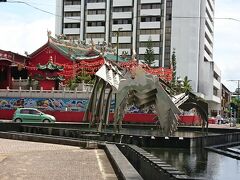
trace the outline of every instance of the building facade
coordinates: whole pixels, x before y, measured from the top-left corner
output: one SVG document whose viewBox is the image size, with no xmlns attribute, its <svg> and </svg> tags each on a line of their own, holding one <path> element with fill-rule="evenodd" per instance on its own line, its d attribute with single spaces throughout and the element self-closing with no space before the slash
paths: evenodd
<svg viewBox="0 0 240 180">
<path fill-rule="evenodd" d="M 24 78 L 22 79 L 27 79 L 28 75 L 28 73 L 25 67 L 27 62 L 29 59 L 28 57 L 9 51 L 1 50 L 0 48 L 0 89 L 3 89 L 12 88 L 12 79 L 19 79 Z"/>
<path fill-rule="evenodd" d="M 221 97 L 222 95 L 221 102 L 221 113 L 222 117 L 230 117 L 230 106 L 232 93 L 224 84 L 220 84 L 222 85 L 222 93 Z"/>
<path fill-rule="evenodd" d="M 154 52 L 155 61 L 154 66 L 159 67 L 171 67 L 171 55 L 175 50 L 177 65 L 177 76 L 183 79 L 186 75 L 190 79 L 193 90 L 205 99 L 214 104 L 220 104 L 220 81 L 221 73 L 216 67 L 213 62 L 213 39 L 214 17 L 214 10 L 215 0 L 121 0 L 57 0 L 56 11 L 56 35 L 65 34 L 68 38 L 88 42 L 92 40 L 96 43 L 102 42 L 111 43 L 118 48 L 118 54 L 127 53 L 131 55 L 136 53 L 139 60 L 143 60 L 148 41 L 151 40 Z M 208 80 L 211 75 L 211 81 Z M 216 73 L 218 77 L 215 77 Z"/>
</svg>

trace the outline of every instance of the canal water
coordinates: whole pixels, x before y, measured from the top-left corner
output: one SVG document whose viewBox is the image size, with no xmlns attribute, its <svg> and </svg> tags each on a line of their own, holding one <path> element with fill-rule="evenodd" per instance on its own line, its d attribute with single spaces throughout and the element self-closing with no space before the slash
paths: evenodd
<svg viewBox="0 0 240 180">
<path fill-rule="evenodd" d="M 179 170 L 183 171 L 188 175 L 192 177 L 201 177 L 208 180 L 240 180 L 240 160 L 238 160 L 222 155 L 209 151 L 202 149 L 194 149 L 188 150 L 190 149 L 168 148 L 164 148 L 148 149 L 148 148 L 144 149 L 151 153 L 158 157 L 162 160 L 173 166 Z"/>
</svg>

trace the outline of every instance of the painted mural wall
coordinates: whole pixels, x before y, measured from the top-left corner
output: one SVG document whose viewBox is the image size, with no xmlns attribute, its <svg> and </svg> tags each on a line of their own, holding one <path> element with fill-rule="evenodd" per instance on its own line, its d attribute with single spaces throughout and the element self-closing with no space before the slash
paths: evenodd
<svg viewBox="0 0 240 180">
<path fill-rule="evenodd" d="M 83 112 L 86 110 L 88 103 L 88 99 L 80 99 L 50 98 L 6 98 L 0 97 L 0 110 L 13 110 L 21 107 L 30 108 L 36 108 L 43 111 L 45 110 L 48 111 L 70 111 Z M 146 112 L 146 110 L 142 110 L 138 108 L 134 105 L 132 105 L 127 108 L 127 112 L 130 113 L 154 113 L 149 108 Z M 115 103 L 114 99 L 111 103 L 110 112 L 114 112 Z"/>
<path fill-rule="evenodd" d="M 88 100 L 86 99 L 69 99 L 49 98 L 1 98 L 0 96 L 0 109 L 3 110 L 10 110 L 15 109 L 21 107 L 28 107 L 36 108 L 40 110 L 61 111 L 77 111 L 81 112 L 86 110 L 88 102 Z"/>
</svg>

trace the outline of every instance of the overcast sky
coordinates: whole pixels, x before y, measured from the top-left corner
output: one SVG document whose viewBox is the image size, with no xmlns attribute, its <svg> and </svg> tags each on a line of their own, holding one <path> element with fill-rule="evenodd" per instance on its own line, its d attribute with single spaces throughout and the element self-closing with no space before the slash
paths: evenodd
<svg viewBox="0 0 240 180">
<path fill-rule="evenodd" d="M 53 15 L 45 13 L 21 3 L 0 3 L 0 49 L 16 52 L 23 55 L 26 50 L 29 54 L 34 51 L 47 42 L 47 30 L 51 30 L 54 35 L 55 25 L 55 18 Z M 240 0 L 215 0 L 215 17 L 214 52 L 214 61 L 221 70 L 222 74 L 222 82 L 232 91 L 237 87 L 237 83 L 227 81 L 232 79 L 236 80 L 240 79 L 240 54 L 239 52 L 240 48 Z M 50 12 L 55 13 L 55 0 L 23 0 L 31 5 Z M 239 20 L 238 21 L 223 19 L 216 19 L 218 18 L 234 18 Z"/>
</svg>

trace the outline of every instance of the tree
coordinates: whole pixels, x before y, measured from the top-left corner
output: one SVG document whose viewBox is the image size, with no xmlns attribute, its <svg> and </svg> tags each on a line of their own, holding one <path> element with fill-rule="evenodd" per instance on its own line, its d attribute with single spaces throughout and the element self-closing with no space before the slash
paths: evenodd
<svg viewBox="0 0 240 180">
<path fill-rule="evenodd" d="M 154 57 L 154 53 L 153 46 L 151 38 L 149 38 L 147 43 L 147 47 L 146 51 L 144 55 L 144 60 L 143 62 L 148 65 L 151 66 L 154 62 L 155 61 Z"/>
<path fill-rule="evenodd" d="M 173 49 L 172 57 L 171 61 L 172 77 L 172 81 L 171 79 L 170 85 L 172 90 L 171 91 L 172 94 L 176 94 L 178 92 L 176 92 L 178 87 L 180 86 L 178 85 L 176 79 L 177 81 L 176 74 L 176 58 L 175 49 Z"/>
<path fill-rule="evenodd" d="M 172 81 L 175 82 L 176 80 L 176 58 L 175 49 L 173 49 L 172 57 L 171 61 L 172 71 Z"/>
<path fill-rule="evenodd" d="M 184 93 L 187 93 L 192 91 L 192 88 L 190 83 L 191 79 L 190 81 L 187 76 L 185 76 L 183 81 L 182 82 L 182 90 L 180 90 Z"/>
<path fill-rule="evenodd" d="M 171 93 L 175 95 L 182 93 L 187 93 L 192 91 L 192 90 L 191 83 L 190 85 L 191 79 L 190 81 L 186 75 L 182 81 L 180 78 L 181 77 L 176 77 L 176 56 L 175 49 L 173 49 L 171 61 L 172 75 L 172 81 L 170 83 L 171 89 Z"/>
</svg>

